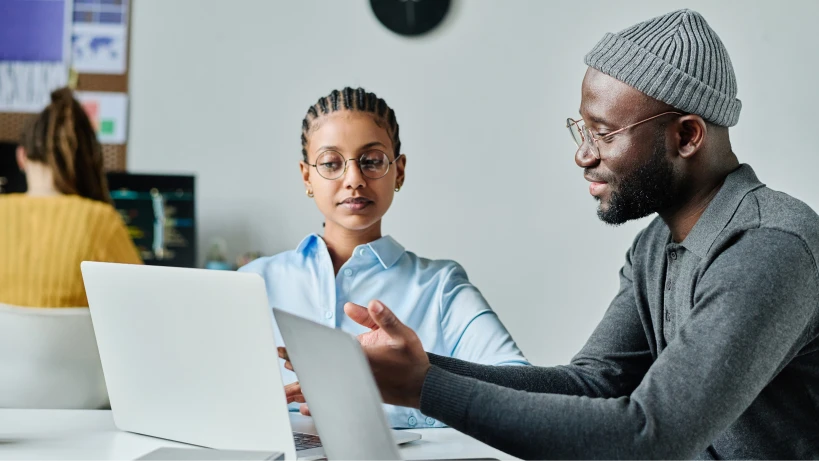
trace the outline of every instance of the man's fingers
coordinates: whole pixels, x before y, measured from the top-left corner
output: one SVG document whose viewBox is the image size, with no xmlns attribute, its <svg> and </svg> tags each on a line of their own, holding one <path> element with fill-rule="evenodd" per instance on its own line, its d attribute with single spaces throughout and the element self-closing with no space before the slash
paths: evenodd
<svg viewBox="0 0 819 461">
<path fill-rule="evenodd" d="M 345 314 L 359 324 L 367 328 L 372 329 L 378 328 L 376 324 L 365 307 L 349 302 L 344 305 Z"/>
<path fill-rule="evenodd" d="M 391 310 L 378 300 L 374 300 L 369 303 L 368 308 L 370 315 L 378 326 L 381 329 L 391 337 L 402 337 L 406 332 L 407 327 L 399 320 Z"/>
</svg>

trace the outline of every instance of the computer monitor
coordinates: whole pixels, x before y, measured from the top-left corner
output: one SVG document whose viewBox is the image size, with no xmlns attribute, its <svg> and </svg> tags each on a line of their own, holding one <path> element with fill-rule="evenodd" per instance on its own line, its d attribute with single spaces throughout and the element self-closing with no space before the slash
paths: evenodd
<svg viewBox="0 0 819 461">
<path fill-rule="evenodd" d="M 16 154 L 17 144 L 9 142 L 0 142 L 0 194 L 21 193 L 26 191 L 27 185 L 24 173 L 19 168 L 16 159 Z"/>
<path fill-rule="evenodd" d="M 122 217 L 134 242 L 137 247 L 144 262 L 151 265 L 186 267 L 196 267 L 197 261 L 196 252 L 195 197 L 194 176 L 115 173 L 108 173 L 107 178 L 114 205 Z"/>
</svg>

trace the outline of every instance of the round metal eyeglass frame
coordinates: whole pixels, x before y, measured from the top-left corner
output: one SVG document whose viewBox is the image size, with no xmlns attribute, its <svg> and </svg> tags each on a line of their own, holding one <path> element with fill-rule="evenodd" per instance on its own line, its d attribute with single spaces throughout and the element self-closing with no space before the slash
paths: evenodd
<svg viewBox="0 0 819 461">
<path fill-rule="evenodd" d="M 369 154 L 366 153 L 357 158 L 344 159 L 342 155 L 335 152 L 334 153 L 341 157 L 344 163 L 344 166 L 339 175 L 332 177 L 328 177 L 322 174 L 319 163 L 319 159 L 329 152 L 324 152 L 317 159 L 317 164 L 312 164 L 305 162 L 306 165 L 316 168 L 317 173 L 323 178 L 329 180 L 336 180 L 342 178 L 346 173 L 350 161 L 355 161 L 357 164 L 362 175 L 369 179 L 378 179 L 382 178 L 388 174 L 393 163 L 397 162 L 405 154 L 401 154 L 391 161 L 386 153 L 381 152 L 384 161 L 387 165 L 386 170 L 378 176 L 372 176 L 368 175 L 365 169 L 360 166 L 360 159 Z"/>
<path fill-rule="evenodd" d="M 599 137 L 595 137 L 589 130 L 582 119 L 576 120 L 568 117 L 566 126 L 570 132 L 572 138 L 579 149 L 584 143 L 588 144 L 590 150 L 596 159 L 600 161 L 601 157 L 598 142 L 614 136 L 643 123 L 653 120 L 664 115 L 673 114 L 681 116 L 685 114 L 675 111 L 667 111 L 629 125 Z"/>
</svg>

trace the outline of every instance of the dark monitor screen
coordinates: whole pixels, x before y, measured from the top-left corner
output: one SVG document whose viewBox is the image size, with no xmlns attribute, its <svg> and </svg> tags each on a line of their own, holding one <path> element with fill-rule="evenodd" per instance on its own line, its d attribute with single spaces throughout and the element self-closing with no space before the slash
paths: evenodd
<svg viewBox="0 0 819 461">
<path fill-rule="evenodd" d="M 21 193 L 25 192 L 27 188 L 25 176 L 18 166 L 16 159 L 16 154 L 17 144 L 6 142 L 0 142 L 0 194 L 17 193 Z"/>
<path fill-rule="evenodd" d="M 107 177 L 114 205 L 122 217 L 132 238 L 136 245 L 144 262 L 151 265 L 186 267 L 196 267 L 196 257 L 195 192 L 194 188 L 195 178 L 191 176 L 155 175 L 119 173 L 108 173 Z"/>
</svg>

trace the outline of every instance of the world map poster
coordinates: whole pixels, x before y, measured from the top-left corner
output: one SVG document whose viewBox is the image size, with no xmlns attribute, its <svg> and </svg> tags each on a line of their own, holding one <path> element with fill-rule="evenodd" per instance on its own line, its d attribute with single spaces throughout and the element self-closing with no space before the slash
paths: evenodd
<svg viewBox="0 0 819 461">
<path fill-rule="evenodd" d="M 72 66 L 78 73 L 112 74 L 122 74 L 126 72 L 127 58 L 127 44 L 128 0 L 74 0 L 72 41 Z"/>
</svg>

